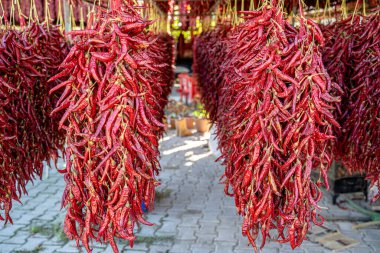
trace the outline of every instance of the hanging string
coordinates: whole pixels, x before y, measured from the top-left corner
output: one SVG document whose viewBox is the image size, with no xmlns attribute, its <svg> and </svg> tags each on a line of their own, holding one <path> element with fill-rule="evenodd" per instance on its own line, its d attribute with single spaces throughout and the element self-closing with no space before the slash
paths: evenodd
<svg viewBox="0 0 380 253">
<path fill-rule="evenodd" d="M 238 7 L 237 9 L 237 0 L 235 0 L 234 6 L 235 4 L 234 9 L 234 25 L 237 25 L 238 21 L 237 12 Z"/>
<path fill-rule="evenodd" d="M 28 23 L 29 27 L 30 26 L 32 18 L 33 12 L 33 5 L 32 0 L 30 2 L 29 14 Z"/>
<path fill-rule="evenodd" d="M 358 6 L 359 0 L 357 0 L 355 6 L 353 14 L 351 20 L 351 24 L 353 24 L 354 17 L 356 16 Z"/>
<path fill-rule="evenodd" d="M 20 26 L 22 30 L 25 26 L 25 21 L 24 16 L 21 9 L 20 5 L 19 0 L 17 0 L 16 3 L 18 11 Z"/>
<path fill-rule="evenodd" d="M 47 31 L 49 31 L 50 14 L 49 4 L 49 0 L 45 0 L 45 22 L 47 26 Z"/>
<path fill-rule="evenodd" d="M 40 23 L 37 9 L 35 2 L 35 0 L 32 0 L 33 7 L 34 17 L 36 22 L 39 23 Z"/>
<path fill-rule="evenodd" d="M 14 5 L 13 1 L 11 1 L 11 5 L 10 20 L 10 26 L 12 27 L 15 23 L 15 12 Z"/>
<path fill-rule="evenodd" d="M 232 0 L 228 1 L 226 9 L 226 16 L 227 22 L 231 22 L 232 25 L 233 22 L 233 16 L 232 18 L 233 13 L 232 12 L 231 1 Z"/>
<path fill-rule="evenodd" d="M 49 23 L 48 18 L 48 0 L 44 0 L 44 13 L 45 21 L 47 24 L 48 26 L 48 21 Z"/>
<path fill-rule="evenodd" d="M 83 30 L 84 30 L 84 19 L 83 8 L 84 7 L 80 6 L 80 29 Z"/>
<path fill-rule="evenodd" d="M 304 3 L 303 0 L 298 0 L 299 6 L 300 17 L 303 18 L 304 18 L 304 14 L 303 7 Z"/>
<path fill-rule="evenodd" d="M 320 15 L 320 11 L 319 0 L 316 0 L 315 8 L 313 17 L 315 18 L 313 19 L 317 19 L 318 17 L 318 21 L 320 21 L 319 17 Z M 342 0 L 344 1 L 346 0 Z"/>
<path fill-rule="evenodd" d="M 282 9 L 283 11 L 285 7 L 284 6 L 284 1 L 279 1 L 277 4 L 278 10 L 280 13 Z"/>
<path fill-rule="evenodd" d="M 73 7 L 74 6 L 70 5 L 70 15 L 72 27 L 72 28 L 76 27 L 75 28 L 77 27 L 75 18 L 74 14 Z M 76 29 L 71 29 L 74 30 Z"/>
<path fill-rule="evenodd" d="M 6 26 L 6 16 L 4 8 L 1 0 L 0 1 L 0 8 L 2 12 L 2 14 L 0 18 L 1 18 L 0 22 L 1 28 L 4 24 L 2 23 L 4 22 Z"/>
<path fill-rule="evenodd" d="M 86 27 L 87 29 L 91 29 L 95 16 L 95 10 L 96 0 L 94 0 L 92 6 L 93 7 L 88 6 L 87 15 L 87 23 Z M 108 0 L 107 8 L 109 8 L 109 2 Z"/>
<path fill-rule="evenodd" d="M 365 0 L 363 0 L 363 15 L 366 16 L 366 4 Z"/>
<path fill-rule="evenodd" d="M 218 5 L 215 9 L 216 22 L 218 23 L 220 19 L 220 8 L 218 8 Z"/>
<path fill-rule="evenodd" d="M 341 14 L 344 20 L 345 19 L 347 18 L 347 9 L 346 0 L 342 0 L 341 9 L 342 14 Z"/>
<path fill-rule="evenodd" d="M 221 18 L 220 22 L 222 23 L 226 22 L 226 6 L 227 5 L 223 4 L 222 9 Z"/>
<path fill-rule="evenodd" d="M 61 0 L 59 0 L 58 3 L 58 9 L 57 20 L 56 24 L 60 27 L 64 26 L 63 25 L 63 20 L 62 11 Z"/>
<path fill-rule="evenodd" d="M 99 6 L 100 6 L 100 0 L 98 1 L 99 0 L 94 0 L 93 3 L 91 12 L 95 13 L 95 6 L 97 5 L 97 1 Z M 110 6 L 110 0 L 108 0 L 108 7 L 107 7 L 109 10 Z"/>
<path fill-rule="evenodd" d="M 325 18 L 326 16 L 327 10 L 328 12 L 328 17 L 331 18 L 331 9 L 330 0 L 326 0 L 326 2 L 323 15 Z"/>
<path fill-rule="evenodd" d="M 250 0 L 250 3 L 249 10 L 252 11 L 255 9 L 254 2 L 254 0 Z"/>
<path fill-rule="evenodd" d="M 156 22 L 152 24 L 152 29 L 154 33 L 157 33 L 159 29 L 158 27 L 159 25 L 159 20 L 156 20 Z M 151 19 L 156 19 L 157 17 L 157 12 L 156 10 L 152 8 L 151 11 Z"/>
</svg>

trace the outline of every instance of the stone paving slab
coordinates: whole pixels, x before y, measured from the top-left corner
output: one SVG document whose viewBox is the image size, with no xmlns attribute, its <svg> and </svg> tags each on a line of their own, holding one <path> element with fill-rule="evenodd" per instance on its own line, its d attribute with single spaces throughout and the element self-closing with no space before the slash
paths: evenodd
<svg viewBox="0 0 380 253">
<path fill-rule="evenodd" d="M 254 252 L 248 244 L 247 239 L 241 235 L 241 224 L 242 218 L 237 216 L 233 199 L 224 195 L 223 186 L 219 181 L 224 169 L 214 161 L 216 159 L 208 149 L 208 135 L 195 135 L 188 137 L 176 137 L 174 131 L 168 131 L 160 143 L 162 172 L 159 177 L 161 184 L 156 191 L 164 197 L 156 201 L 155 210 L 146 215 L 147 220 L 156 224 L 155 227 L 142 227 L 136 234 L 138 239 L 133 250 L 129 249 L 128 242 L 122 242 L 118 243 L 122 252 L 147 253 L 200 253 L 204 252 L 215 253 L 243 253 Z M 62 176 L 54 170 L 49 170 L 49 177 L 28 186 L 29 195 L 22 197 L 23 205 L 15 203 L 11 214 L 14 219 L 14 225 L 8 224 L 0 229 L 0 253 L 70 253 L 85 252 L 76 247 L 74 242 L 67 241 L 60 228 L 66 211 L 61 210 L 60 201 L 64 186 L 64 181 Z M 344 234 L 360 240 L 359 245 L 340 252 L 364 253 L 371 252 L 380 252 L 380 230 L 372 228 L 352 231 L 352 225 L 368 218 L 351 210 L 343 210 L 331 204 L 331 198 L 327 192 L 319 204 L 327 208 L 323 214 L 329 221 L 325 222 L 327 226 L 338 229 Z M 301 247 L 293 251 L 289 245 L 283 245 L 273 242 L 268 243 L 261 252 L 323 253 L 331 251 L 315 243 L 306 241 Z M 113 252 L 109 245 L 93 244 L 93 252 Z M 59 166 L 63 166 L 63 161 L 59 161 Z"/>
</svg>

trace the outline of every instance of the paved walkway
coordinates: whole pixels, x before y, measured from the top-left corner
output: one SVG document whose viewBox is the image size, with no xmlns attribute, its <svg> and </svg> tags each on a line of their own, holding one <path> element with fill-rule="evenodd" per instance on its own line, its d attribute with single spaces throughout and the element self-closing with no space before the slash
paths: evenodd
<svg viewBox="0 0 380 253">
<path fill-rule="evenodd" d="M 247 239 L 240 235 L 241 220 L 236 214 L 233 199 L 225 196 L 219 179 L 222 174 L 223 168 L 214 162 L 215 158 L 209 151 L 207 136 L 196 135 L 183 138 L 176 137 L 174 131 L 169 131 L 161 142 L 162 164 L 162 171 L 159 177 L 162 183 L 158 190 L 155 210 L 147 215 L 148 220 L 158 225 L 154 227 L 143 227 L 137 234 L 137 241 L 133 250 L 129 250 L 126 242 L 119 242 L 121 252 L 144 252 L 157 253 L 161 252 L 178 253 L 197 252 L 238 253 L 253 252 L 252 248 L 247 246 Z M 73 242 L 68 242 L 63 234 L 61 226 L 64 215 L 64 210 L 60 210 L 60 201 L 64 186 L 63 177 L 51 169 L 48 178 L 29 186 L 29 195 L 22 198 L 24 205 L 15 204 L 11 213 L 15 225 L 8 225 L 0 229 L 0 252 L 5 253 L 11 252 L 26 253 L 58 252 L 71 253 L 80 252 Z M 360 241 L 359 245 L 340 252 L 380 252 L 380 230 L 372 229 L 352 230 L 352 226 L 356 221 L 365 220 L 366 217 L 352 211 L 346 211 L 331 205 L 331 197 L 325 197 L 320 203 L 329 209 L 324 212 L 327 219 L 326 226 L 333 228 L 337 228 L 344 234 Z M 307 253 L 320 252 L 332 252 L 319 245 L 305 240 L 303 245 L 294 251 L 287 245 L 282 245 L 272 242 L 267 244 L 261 252 L 303 252 Z M 112 252 L 110 246 L 95 244 L 92 252 Z"/>
</svg>

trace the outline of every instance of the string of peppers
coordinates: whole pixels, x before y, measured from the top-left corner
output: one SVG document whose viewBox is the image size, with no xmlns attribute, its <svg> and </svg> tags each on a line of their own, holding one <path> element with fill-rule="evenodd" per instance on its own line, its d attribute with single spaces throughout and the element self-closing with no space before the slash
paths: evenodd
<svg viewBox="0 0 380 253">
<path fill-rule="evenodd" d="M 336 115 L 337 120 L 341 123 L 342 127 L 334 129 L 334 134 L 338 137 L 334 144 L 334 151 L 335 159 L 342 162 L 345 167 L 351 172 L 359 172 L 365 174 L 370 181 L 372 185 L 379 185 L 380 181 L 380 173 L 378 164 L 380 157 L 380 111 L 379 107 L 380 101 L 380 94 L 379 90 L 380 84 L 380 12 L 376 11 L 369 16 L 355 15 L 326 26 L 321 26 L 327 43 L 323 53 L 323 60 L 329 73 L 334 81 L 338 83 L 341 88 L 340 93 L 342 97 L 342 102 L 338 108 Z M 373 200 L 379 199 L 380 193 L 375 196 Z"/>
<path fill-rule="evenodd" d="M 76 240 L 78 245 L 82 243 L 88 252 L 92 252 L 89 244 L 91 240 L 110 243 L 115 253 L 119 251 L 114 237 L 130 240 L 131 248 L 135 239 L 134 228 L 135 224 L 154 225 L 143 218 L 142 203 L 150 210 L 154 205 L 155 187 L 159 184 L 155 177 L 159 171 L 159 160 L 158 140 L 165 128 L 163 122 L 164 110 L 173 80 L 173 40 L 168 34 L 155 34 L 145 29 L 153 23 L 142 18 L 129 1 L 116 2 L 111 10 L 98 10 L 93 22 L 88 22 L 86 29 L 73 31 L 69 33 L 73 41 L 73 48 L 60 66 L 61 72 L 49 80 L 53 81 L 63 77 L 65 80 L 50 90 L 51 95 L 60 90 L 62 94 L 52 115 L 59 112 L 64 112 L 59 124 L 60 128 L 66 131 L 65 152 L 66 168 L 60 171 L 64 176 L 66 183 L 61 205 L 68 208 L 64 224 L 64 230 L 68 238 Z"/>
<path fill-rule="evenodd" d="M 296 28 L 286 21 L 280 8 L 274 3 L 267 3 L 258 10 L 241 12 L 245 21 L 233 28 L 221 27 L 203 34 L 196 40 L 195 55 L 200 87 L 211 118 L 217 126 L 217 135 L 222 162 L 225 167 L 224 180 L 226 194 L 234 197 L 237 211 L 243 217 L 242 232 L 257 252 L 256 241 L 260 232 L 262 236 L 261 249 L 269 238 L 284 243 L 289 242 L 293 249 L 301 244 L 312 223 L 320 226 L 324 219 L 318 214 L 321 208 L 318 203 L 322 196 L 320 186 L 328 186 L 327 171 L 331 163 L 331 142 L 334 138 L 332 128 L 340 126 L 332 115 L 340 98 L 334 95 L 337 85 L 332 82 L 323 64 L 320 51 L 325 42 L 319 27 L 312 21 L 299 16 L 300 27 Z M 320 175 L 317 181 L 310 180 L 312 169 Z M 212 50 L 218 50 L 219 55 Z"/>
<path fill-rule="evenodd" d="M 57 68 L 68 52 L 68 46 L 58 28 L 45 22 L 40 24 L 32 20 L 27 26 L 22 14 L 19 16 L 21 28 L 14 27 L 4 14 L 5 29 L 0 31 L 1 36 L 0 51 L 0 174 L 0 208 L 5 213 L 0 215 L 0 220 L 13 223 L 10 214 L 13 200 L 20 202 L 21 194 L 28 194 L 25 187 L 28 182 L 32 182 L 37 177 L 42 178 L 43 161 L 50 162 L 51 157 L 56 161 L 58 157 L 58 150 L 62 150 L 64 137 L 63 132 L 58 130 L 57 118 L 49 116 L 59 97 L 59 93 L 49 97 L 48 91 L 58 82 L 47 83 L 48 79 L 57 73 Z"/>
</svg>

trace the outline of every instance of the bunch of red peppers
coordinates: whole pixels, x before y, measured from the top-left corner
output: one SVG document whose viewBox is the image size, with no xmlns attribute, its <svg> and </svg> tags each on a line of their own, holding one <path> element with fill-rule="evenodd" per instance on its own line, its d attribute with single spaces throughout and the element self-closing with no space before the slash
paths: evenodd
<svg viewBox="0 0 380 253">
<path fill-rule="evenodd" d="M 154 225 L 143 218 L 142 203 L 150 210 L 154 204 L 155 188 L 159 183 L 155 178 L 159 171 L 158 151 L 158 141 L 164 130 L 163 118 L 164 110 L 173 80 L 173 71 L 174 47 L 172 38 L 165 34 L 155 34 L 145 30 L 153 22 L 144 20 L 127 1 L 120 6 L 109 11 L 99 10 L 93 22 L 89 22 L 86 30 L 74 31 L 69 33 L 74 43 L 69 54 L 60 66 L 61 72 L 50 80 L 52 81 L 64 76 L 65 81 L 54 87 L 50 92 L 62 91 L 62 95 L 53 113 L 64 112 L 59 124 L 60 128 L 66 131 L 65 153 L 66 167 L 62 172 L 66 182 L 62 203 L 67 209 L 64 225 L 64 231 L 68 237 L 82 243 L 88 252 L 92 252 L 88 243 L 92 240 L 109 243 L 115 252 L 119 252 L 114 237 L 129 240 L 132 247 L 135 239 L 134 228 L 136 224 Z"/>
<path fill-rule="evenodd" d="M 9 214 L 13 200 L 20 202 L 20 196 L 27 193 L 25 186 L 36 178 L 42 176 L 44 161 L 50 162 L 51 157 L 56 161 L 58 154 L 58 150 L 62 150 L 64 142 L 64 136 L 62 131 L 58 131 L 57 119 L 49 116 L 59 96 L 49 96 L 48 91 L 57 83 L 48 83 L 48 79 L 57 73 L 57 68 L 68 52 L 68 47 L 64 38 L 57 27 L 44 24 L 33 23 L 28 26 L 22 25 L 20 31 L 9 27 L 1 32 L 0 57 L 0 190 L 0 209 L 4 210 L 4 214 L 0 214 L 0 220 L 13 222 Z"/>
<path fill-rule="evenodd" d="M 323 30 L 326 41 L 326 47 L 324 48 L 323 59 L 327 69 L 333 80 L 338 83 L 341 88 L 342 102 L 336 115 L 337 119 L 343 126 L 339 129 L 334 129 L 334 132 L 337 137 L 334 147 L 335 159 L 342 162 L 347 169 L 352 172 L 359 172 L 365 174 L 370 181 L 372 185 L 380 185 L 380 172 L 379 168 L 380 152 L 380 35 L 380 16 L 378 12 L 369 16 L 365 16 L 355 15 L 327 26 L 323 26 Z M 375 199 L 380 198 L 380 193 L 373 198 Z"/>
<path fill-rule="evenodd" d="M 257 252 L 255 241 L 261 232 L 263 247 L 268 237 L 283 243 L 289 242 L 292 248 L 299 246 L 304 239 L 312 223 L 319 225 L 323 223 L 323 219 L 318 213 L 320 209 L 317 202 L 322 198 L 321 186 L 328 186 L 327 171 L 331 163 L 331 142 L 334 138 L 333 127 L 340 127 L 332 115 L 340 99 L 335 94 L 337 85 L 330 80 L 322 61 L 321 49 L 324 45 L 323 36 L 318 26 L 312 21 L 300 16 L 300 28 L 294 28 L 285 20 L 282 12 L 275 6 L 263 6 L 261 10 L 242 12 L 245 21 L 226 32 L 223 27 L 203 34 L 196 41 L 195 54 L 200 86 L 212 119 L 216 123 L 219 148 L 222 154 L 220 158 L 225 166 L 225 193 L 234 197 L 238 213 L 244 217 L 242 231 Z M 315 181 L 311 180 L 312 169 L 319 173 L 319 179 Z M 224 40 L 217 43 L 217 39 Z M 277 234 L 270 231 L 277 230 Z"/>
</svg>

